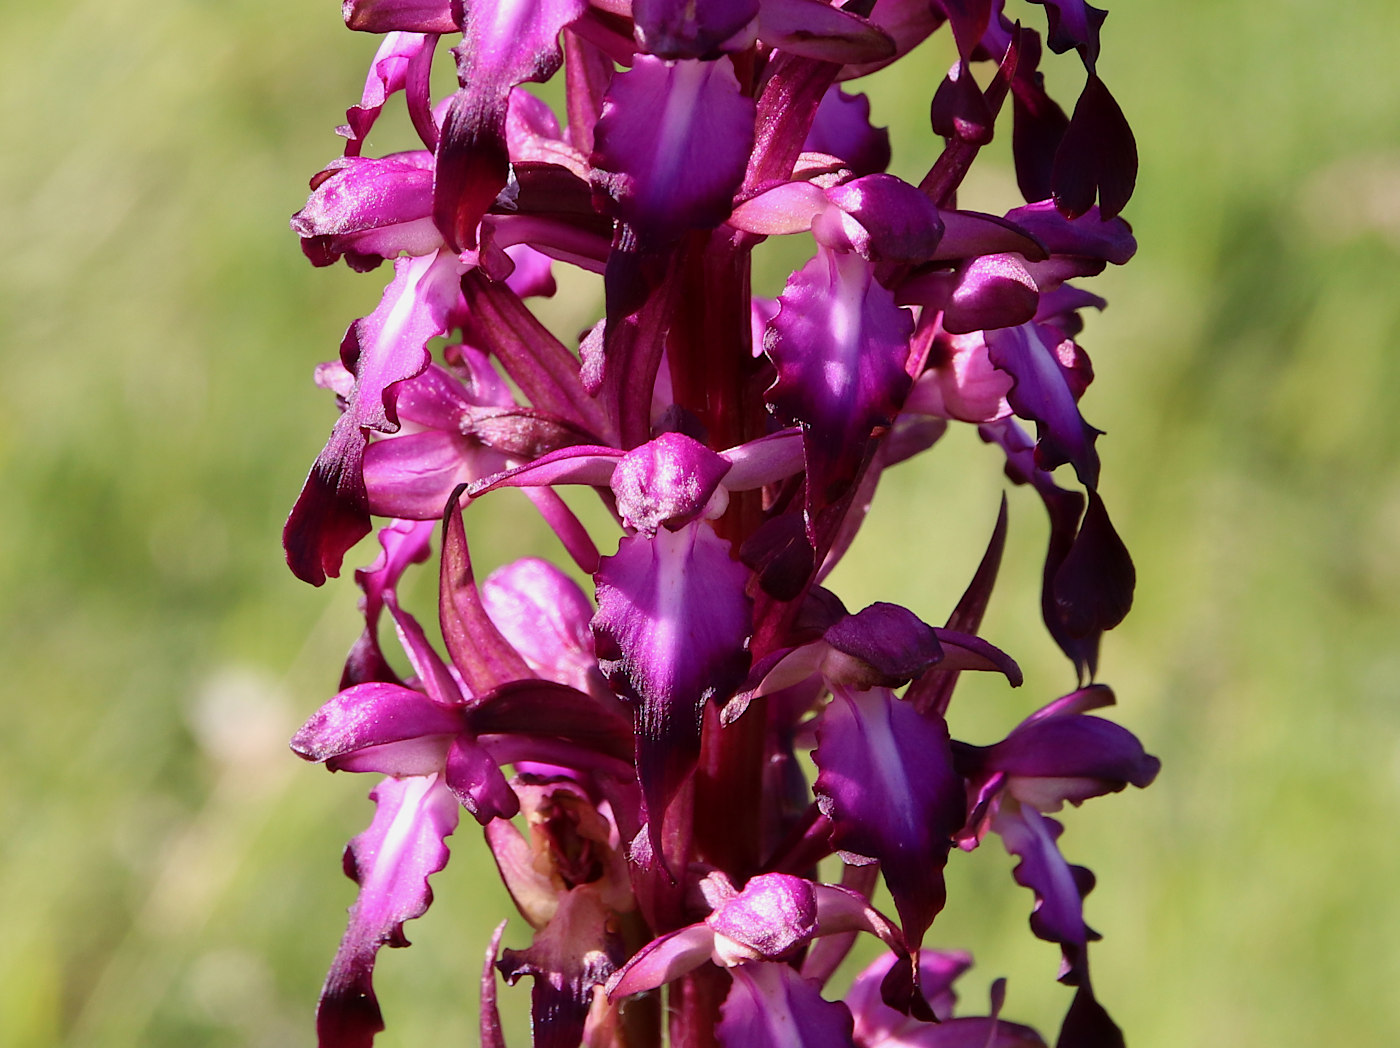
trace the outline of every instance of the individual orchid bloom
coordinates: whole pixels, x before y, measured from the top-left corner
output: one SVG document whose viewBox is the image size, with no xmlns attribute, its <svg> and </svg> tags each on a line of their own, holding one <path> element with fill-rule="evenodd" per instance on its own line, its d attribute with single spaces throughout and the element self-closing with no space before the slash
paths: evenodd
<svg viewBox="0 0 1400 1048">
<path fill-rule="evenodd" d="M 1083 311 L 1106 304 L 1084 282 L 1132 258 L 1137 242 L 1119 213 L 1133 190 L 1136 145 L 1099 72 L 1104 13 L 1078 0 L 1044 0 L 1046 37 L 1007 18 L 1002 0 L 511 0 L 343 0 L 346 25 L 383 36 L 343 127 L 344 153 L 319 172 L 292 224 L 311 263 L 393 271 L 380 300 L 315 375 L 340 410 L 283 531 L 291 570 L 319 585 L 376 525 L 379 557 L 356 574 L 364 620 L 335 693 L 295 734 L 294 751 L 331 769 L 378 773 L 375 817 L 346 853 L 359 893 L 317 1013 L 321 1048 L 368 1048 L 383 1025 L 370 978 L 381 945 L 404 945 L 402 923 L 425 912 L 463 806 L 476 820 L 523 923 L 496 929 L 481 977 L 481 1043 L 506 1048 L 496 983 L 530 979 L 531 1039 L 536 1048 L 658 1048 L 664 1042 L 744 1048 L 1044 1048 L 1033 1029 L 1002 1020 L 999 980 L 986 1015 L 954 1015 L 952 984 L 969 957 L 921 949 L 949 900 L 944 869 L 993 832 L 1016 858 L 1015 879 L 1034 891 L 1033 933 L 1060 946 L 1073 996 L 1059 1048 L 1119 1048 L 1121 1037 L 1091 988 L 1082 901 L 1093 877 L 1061 856 L 1052 811 L 1153 779 L 1157 765 L 1128 731 L 1088 712 L 1108 700 L 1094 680 L 1100 641 L 1131 606 L 1135 570 L 1105 508 L 1088 357 L 1080 344 Z M 1050 516 L 1040 613 L 1082 685 L 989 747 L 953 739 L 946 717 L 964 670 L 1023 680 L 1015 660 L 979 636 L 1010 528 L 1006 499 L 967 588 L 940 626 L 919 608 L 879 600 L 849 612 L 833 572 L 857 540 L 887 471 L 926 453 L 957 454 L 940 439 L 958 421 L 1001 449 L 1010 482 L 1033 487 Z M 929 87 L 931 127 L 942 143 L 917 181 L 886 174 L 893 143 L 855 80 L 903 56 L 946 23 L 958 57 Z M 571 566 L 535 557 L 478 568 L 467 536 L 508 486 L 532 502 Z M 1008 125 L 1022 203 L 996 215 L 958 208 L 959 191 L 981 152 Z M 810 236 L 816 251 L 770 300 L 753 293 L 764 239 Z M 1069 116 L 1048 94 L 1041 60 L 1071 49 L 1086 67 L 1086 86 Z M 537 305 L 578 278 L 602 281 L 602 317 L 563 321 Z M 861 931 L 877 935 L 889 950 L 839 1001 L 825 989 Z M 435 561 L 438 644 L 414 615 L 409 571 Z M 372 156 L 372 140 L 397 118 L 422 147 Z M 909 533 L 924 556 L 946 556 L 933 515 Z M 432 64 L 449 47 L 458 87 L 435 100 Z M 391 659 L 380 644 L 387 612 L 404 653 Z M 872 907 L 876 890 L 889 890 L 897 924 Z M 835 857 L 840 884 L 820 883 L 817 864 Z M 602 504 L 602 516 L 578 508 L 579 487 Z M 562 93 L 528 89 L 560 74 Z"/>
<path fill-rule="evenodd" d="M 896 929 L 860 895 L 835 885 L 818 884 L 789 874 L 769 873 L 754 877 L 738 892 L 721 873 L 712 873 L 699 884 L 711 909 L 706 919 L 660 937 L 641 949 L 608 980 L 607 993 L 615 999 L 657 988 L 708 962 L 730 970 L 789 959 L 818 937 L 865 930 L 881 939 L 898 955 L 908 956 Z"/>
</svg>

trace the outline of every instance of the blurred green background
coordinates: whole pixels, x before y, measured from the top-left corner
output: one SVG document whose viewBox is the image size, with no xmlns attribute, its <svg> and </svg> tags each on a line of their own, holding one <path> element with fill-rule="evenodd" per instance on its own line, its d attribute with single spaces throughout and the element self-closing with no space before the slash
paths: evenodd
<svg viewBox="0 0 1400 1048">
<path fill-rule="evenodd" d="M 308 267 L 285 225 L 311 174 L 339 150 L 330 129 L 357 97 L 374 40 L 344 32 L 334 4 L 191 0 L 7 4 L 0 38 L 0 349 L 3 365 L 0 780 L 0 1046 L 287 1045 L 311 1043 L 311 1011 L 354 889 L 338 872 L 342 844 L 369 821 L 368 778 L 328 775 L 293 759 L 283 740 L 332 690 L 355 623 L 353 586 L 303 587 L 282 566 L 279 526 L 333 417 L 329 399 L 309 382 L 312 364 L 333 355 L 347 321 L 373 308 L 381 280 Z M 1148 3 L 1112 3 L 1101 69 L 1136 128 L 1144 166 L 1129 216 L 1142 244 L 1136 261 L 1098 282 L 1112 305 L 1083 335 L 1099 374 L 1084 411 L 1103 430 L 1106 499 L 1140 566 L 1135 614 L 1107 640 L 1101 675 L 1120 695 L 1118 714 L 1165 762 L 1156 785 L 1070 811 L 1064 851 L 1100 874 L 1088 917 L 1106 936 L 1092 954 L 1099 991 L 1135 1046 L 1395 1043 L 1400 976 L 1400 306 L 1400 6 L 1379 0 L 1323 8 L 1296 0 Z M 902 601 L 936 622 L 956 599 L 989 531 L 1000 486 L 996 456 L 965 432 L 889 477 L 872 522 L 834 584 L 853 608 L 875 598 Z M 390 1024 L 381 1045 L 474 1044 L 475 988 L 485 938 L 507 905 L 467 822 L 428 918 L 408 926 L 415 948 L 382 954 L 377 982 Z M 1055 1030 L 1069 994 L 1053 983 L 1057 952 L 1025 931 L 1030 895 L 1010 882 L 1008 858 L 995 846 L 953 860 L 951 905 L 932 939 L 978 954 L 964 997 L 978 1008 L 994 975 L 1010 976 L 1009 1016 Z M 975 681 L 954 705 L 954 734 L 986 742 L 1071 684 L 1068 666 L 1040 634 L 1035 594 L 1044 530 L 1037 502 L 1012 492 L 1012 544 L 986 633 L 1021 659 L 1029 683 L 1018 694 Z M 893 127 L 897 173 L 917 177 L 931 153 L 924 106 L 948 54 L 941 43 L 873 83 L 876 121 Z M 472 525 L 480 564 L 549 547 L 506 510 Z M 964 203 L 1000 211 L 1016 202 L 1004 154 L 994 147 Z M 579 324 L 597 307 L 585 293 L 551 306 L 556 322 Z M 1082 74 L 1071 56 L 1051 62 L 1061 98 L 1072 101 Z"/>
</svg>

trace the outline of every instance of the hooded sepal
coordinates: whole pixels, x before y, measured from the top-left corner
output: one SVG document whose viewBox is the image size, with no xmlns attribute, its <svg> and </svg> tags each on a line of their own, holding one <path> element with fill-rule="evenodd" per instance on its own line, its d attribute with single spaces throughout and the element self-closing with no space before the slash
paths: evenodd
<svg viewBox="0 0 1400 1048">
<path fill-rule="evenodd" d="M 436 775 L 384 779 L 370 794 L 378 807 L 370 827 L 351 842 L 345 851 L 345 873 L 361 887 L 350 913 L 349 926 L 328 975 L 316 1013 L 319 1048 L 368 1048 L 384 1024 L 372 984 L 373 967 L 380 946 L 409 946 L 402 929 L 403 922 L 421 916 L 433 901 L 427 878 L 444 867 L 449 855 L 445 839 L 456 829 L 457 802 Z"/>
</svg>

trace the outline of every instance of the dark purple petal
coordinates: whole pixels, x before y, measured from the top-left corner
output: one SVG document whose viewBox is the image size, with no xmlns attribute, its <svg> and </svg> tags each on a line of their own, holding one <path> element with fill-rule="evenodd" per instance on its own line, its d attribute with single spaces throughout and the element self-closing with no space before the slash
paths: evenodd
<svg viewBox="0 0 1400 1048">
<path fill-rule="evenodd" d="M 991 362 L 1014 377 L 1015 383 L 1006 396 L 1019 417 L 1035 421 L 1037 428 L 1036 465 L 1048 471 L 1065 462 L 1072 463 L 1081 482 L 1091 490 L 1098 484 L 1099 460 L 1094 444 L 1099 431 L 1085 422 L 1079 412 L 1067 369 L 1062 361 L 1057 333 L 1040 325 L 1027 324 L 1016 327 L 992 330 L 985 334 Z"/>
<path fill-rule="evenodd" d="M 1079 986 L 1061 1027 L 1055 1048 L 1124 1048 L 1125 1041 L 1122 1033 L 1103 1007 L 1096 999 L 1086 978 Z"/>
<path fill-rule="evenodd" d="M 942 8 L 951 26 L 959 53 L 965 61 L 971 57 L 987 30 L 990 19 L 991 0 L 936 0 L 936 5 Z"/>
<path fill-rule="evenodd" d="M 610 481 L 619 514 L 628 526 L 649 534 L 661 526 L 674 530 L 689 523 L 703 513 L 730 466 L 729 462 L 697 441 L 680 433 L 666 433 L 626 453 L 617 464 Z"/>
<path fill-rule="evenodd" d="M 528 950 L 505 950 L 497 968 L 512 986 L 524 975 L 532 976 L 531 1021 L 533 1044 L 538 1048 L 577 1048 L 582 1039 L 594 988 L 605 982 L 612 973 L 621 947 L 615 927 L 617 921 L 593 885 L 582 885 L 562 895 L 557 913 L 545 928 L 536 933 Z"/>
<path fill-rule="evenodd" d="M 1127 548 L 1117 534 L 1097 493 L 1090 490 L 1088 504 L 1076 535 L 1065 558 L 1053 575 L 1052 597 L 1066 629 L 1073 637 L 1094 635 L 1117 626 L 1131 608 L 1136 578 L 1135 569 Z"/>
<path fill-rule="evenodd" d="M 1033 890 L 1036 900 L 1030 921 L 1032 930 L 1039 938 L 1062 945 L 1069 966 L 1074 966 L 1090 940 L 1098 938 L 1085 924 L 1082 911 L 1082 898 L 1093 885 L 1092 873 L 1080 867 L 1073 867 L 1064 860 L 1056 841 L 1063 829 L 1059 823 L 1042 815 L 1035 809 L 1004 798 L 992 820 L 992 829 L 1000 835 L 1007 852 L 1021 859 L 1012 872 L 1016 882 Z"/>
<path fill-rule="evenodd" d="M 758 9 L 758 34 L 764 42 L 788 53 L 823 62 L 842 64 L 860 64 L 883 61 L 894 56 L 895 41 L 875 23 L 854 13 L 818 0 L 763 0 Z"/>
<path fill-rule="evenodd" d="M 1049 32 L 1047 38 L 1048 45 L 1053 52 L 1060 55 L 1074 47 L 1079 50 L 1088 70 L 1093 71 L 1099 54 L 1099 31 L 1107 15 L 1106 11 L 1093 7 L 1082 0 L 1030 0 L 1046 7 Z"/>
<path fill-rule="evenodd" d="M 447 311 L 457 302 L 461 265 L 453 256 L 440 254 L 395 260 L 395 275 L 374 313 L 352 324 L 341 346 L 342 363 L 355 377 L 355 384 L 325 448 L 318 457 L 284 528 L 283 539 L 289 566 L 298 577 L 317 586 L 338 573 L 345 551 L 370 530 L 367 496 L 361 471 L 368 428 L 391 433 L 399 428 L 394 405 L 394 385 L 422 372 L 429 362 L 426 342 L 445 331 Z"/>
<path fill-rule="evenodd" d="M 934 628 L 934 633 L 943 649 L 944 657 L 935 669 L 937 673 L 949 672 L 954 673 L 966 670 L 998 672 L 1004 675 L 1012 687 L 1019 687 L 1024 679 L 1016 662 L 1002 650 L 976 636 L 942 628 Z"/>
<path fill-rule="evenodd" d="M 840 71 L 838 79 L 845 81 L 859 78 L 886 66 L 896 58 L 905 55 L 925 39 L 945 21 L 943 13 L 927 0 L 879 0 L 868 19 L 885 31 L 895 44 L 895 54 L 879 61 L 847 66 Z"/>
<path fill-rule="evenodd" d="M 1039 260 L 1048 257 L 1045 248 L 1031 234 L 1009 221 L 997 216 L 968 211 L 939 210 L 944 229 L 934 260 L 950 261 L 995 253 L 1018 253 L 1031 260 Z"/>
<path fill-rule="evenodd" d="M 828 189 L 826 195 L 830 202 L 857 221 L 864 232 L 851 246 L 863 257 L 895 262 L 918 264 L 932 258 L 944 230 L 938 208 L 917 188 L 890 175 L 878 173 L 854 179 Z M 818 240 L 822 232 L 817 228 Z"/>
<path fill-rule="evenodd" d="M 538 741 L 547 738 L 564 740 L 624 761 L 631 756 L 633 742 L 630 722 L 611 698 L 603 701 L 594 696 L 552 681 L 523 680 L 509 682 L 477 698 L 468 713 L 468 723 L 477 735 L 512 734 Z"/>
<path fill-rule="evenodd" d="M 610 997 L 622 997 L 657 988 L 691 971 L 710 960 L 716 934 L 704 923 L 687 926 L 662 936 L 645 945 L 623 966 L 617 970 L 609 980 L 607 990 Z"/>
<path fill-rule="evenodd" d="M 421 737 L 454 735 L 462 730 L 464 723 L 462 711 L 432 700 L 422 692 L 391 684 L 374 682 L 356 685 L 340 692 L 301 727 L 290 742 L 292 750 L 307 761 L 324 762 L 358 750 Z"/>
<path fill-rule="evenodd" d="M 876 686 L 897 687 L 919 676 L 944 656 L 934 630 L 907 609 L 894 604 L 879 602 L 841 620 L 826 630 L 823 636 L 824 642 L 863 666 L 862 679 L 847 679 L 839 683 L 865 688 Z"/>
<path fill-rule="evenodd" d="M 819 152 L 839 157 L 856 176 L 884 172 L 891 159 L 890 137 L 887 128 L 874 128 L 870 122 L 870 101 L 864 94 L 847 94 L 834 84 L 823 97 L 803 146 L 803 152 Z"/>
<path fill-rule="evenodd" d="M 586 0 L 524 0 L 518 3 L 496 3 L 489 0 L 467 0 L 462 5 L 463 42 L 454 50 L 461 87 L 453 98 L 443 123 L 438 146 L 433 216 L 439 228 L 455 250 L 476 246 L 476 226 L 508 181 L 509 157 L 506 142 L 506 121 L 511 91 L 522 82 L 547 80 L 563 63 L 558 34 L 586 10 Z"/>
<path fill-rule="evenodd" d="M 662 528 L 651 538 L 638 535 L 621 539 L 617 554 L 604 559 L 596 576 L 598 610 L 591 624 L 600 665 L 614 691 L 634 703 L 638 772 L 655 836 L 667 801 L 698 756 L 701 720 L 706 702 L 725 700 L 742 682 L 749 666 L 747 641 L 752 629 L 752 605 L 745 591 L 750 572 L 729 557 L 729 543 L 717 537 L 707 523 L 696 522 L 674 533 Z"/>
<path fill-rule="evenodd" d="M 932 102 L 930 116 L 933 131 L 946 139 L 957 140 L 978 146 L 987 144 L 993 137 L 995 115 L 964 61 L 954 64 L 935 92 Z"/>
<path fill-rule="evenodd" d="M 400 607 L 395 594 L 386 594 L 385 601 L 393 617 L 400 642 L 409 659 L 420 686 L 433 700 L 450 707 L 460 706 L 464 698 L 455 677 L 432 646 L 419 622 Z"/>
<path fill-rule="evenodd" d="M 450 0 L 342 0 L 342 13 L 347 26 L 353 30 L 375 33 L 402 31 L 443 34 L 455 32 L 458 27 L 452 17 Z"/>
<path fill-rule="evenodd" d="M 1129 784 L 1142 788 L 1151 784 L 1160 768 L 1160 760 L 1145 753 L 1139 740 L 1124 727 L 1102 718 L 1082 715 L 1051 717 L 1017 727 L 1005 740 L 983 751 L 979 763 L 979 773 L 1000 772 L 1009 777 L 1007 789 L 1023 802 L 1043 811 L 1055 811 L 1065 799 L 1077 803 L 1090 797 L 1120 791 Z"/>
<path fill-rule="evenodd" d="M 409 945 L 401 927 L 405 921 L 421 916 L 433 901 L 427 878 L 445 866 L 449 852 L 444 840 L 457 828 L 457 803 L 436 776 L 384 780 L 369 794 L 378 806 L 370 828 L 351 841 L 345 852 L 345 871 L 361 888 L 351 909 L 348 927 L 325 982 L 317 1012 L 317 1031 L 320 1048 L 370 1048 L 374 1035 L 385 1027 L 371 981 L 378 948 Z"/>
<path fill-rule="evenodd" d="M 446 756 L 444 774 L 445 783 L 464 808 L 483 826 L 497 818 L 511 819 L 519 810 L 519 800 L 490 754 L 467 733 L 461 733 L 453 739 Z"/>
<path fill-rule="evenodd" d="M 823 811 L 833 820 L 832 847 L 879 862 L 899 913 L 908 945 L 914 950 L 945 901 L 943 873 L 954 832 L 964 823 L 965 811 L 963 778 L 954 770 L 946 723 L 939 716 L 924 716 L 883 688 L 860 692 L 838 689 L 819 720 L 814 758 L 820 772 L 814 787 Z"/>
<path fill-rule="evenodd" d="M 1134 136 L 1117 102 L 1097 75 L 1090 74 L 1056 153 L 1052 174 L 1055 205 L 1067 216 L 1073 218 L 1085 214 L 1098 196 L 1099 209 L 1105 218 L 1116 217 L 1131 197 L 1135 184 L 1138 161 Z"/>
<path fill-rule="evenodd" d="M 1036 71 L 1041 55 L 1038 35 L 1028 30 L 1022 30 L 1022 54 L 1011 87 L 1013 98 L 1013 118 L 1012 149 L 1018 185 L 1024 199 L 1034 202 L 1052 197 L 1054 158 L 1069 122 L 1063 111 L 1044 89 L 1043 76 Z"/>
<path fill-rule="evenodd" d="M 466 686 L 474 694 L 480 694 L 506 682 L 535 677 L 524 660 L 502 635 L 487 613 L 476 585 L 460 512 L 453 498 L 444 517 L 439 596 L 439 619 L 445 645 Z"/>
<path fill-rule="evenodd" d="M 823 1000 L 817 986 L 785 964 L 759 962 L 733 968 L 733 984 L 723 1006 L 721 1020 L 716 1030 L 722 1048 L 853 1048 L 851 1014 L 842 1003 Z"/>
<path fill-rule="evenodd" d="M 1010 254 L 980 256 L 967 265 L 959 274 L 958 281 L 944 310 L 942 321 L 944 329 L 951 334 L 965 334 L 981 330 L 1019 326 L 1033 319 L 1037 311 L 1039 295 L 1037 284 L 1019 256 Z"/>
<path fill-rule="evenodd" d="M 1047 199 L 1008 211 L 1006 218 L 1035 237 L 1053 255 L 1068 255 L 1097 259 L 1119 265 L 1126 264 L 1135 254 L 1137 246 L 1130 224 L 1120 218 L 1104 218 L 1097 207 L 1092 207 L 1077 217 L 1066 217 Z"/>
<path fill-rule="evenodd" d="M 780 299 L 780 310 L 768 329 L 764 348 L 777 370 L 777 378 L 765 396 L 779 417 L 802 425 L 807 466 L 809 530 L 816 512 L 848 492 L 877 429 L 892 424 L 911 382 L 905 370 L 913 324 L 909 313 L 895 305 L 891 294 L 874 279 L 872 265 L 856 255 L 822 250 L 789 280 Z"/>
<path fill-rule="evenodd" d="M 669 241 L 688 229 L 715 227 L 729 216 L 733 195 L 741 183 L 754 139 L 754 101 L 741 93 L 729 60 L 668 62 L 641 55 L 632 69 L 615 76 L 595 130 L 595 187 L 612 201 L 613 214 L 638 230 L 643 239 L 659 242 Z"/>
<path fill-rule="evenodd" d="M 947 622 L 947 628 L 972 635 L 979 628 L 989 602 L 999 570 L 1007 531 L 1007 500 L 1003 493 L 996 522 L 987 547 L 971 580 Z M 925 678 L 913 684 L 904 697 L 922 713 L 933 711 L 945 716 L 958 678 L 958 672 L 954 670 Z"/>
<path fill-rule="evenodd" d="M 1050 532 L 1042 579 L 1041 607 L 1043 619 L 1054 640 L 1073 662 L 1082 682 L 1093 675 L 1096 670 L 1100 633 L 1095 631 L 1085 635 L 1073 635 L 1066 627 L 1063 610 L 1054 597 L 1054 580 L 1074 543 L 1085 504 L 1084 495 L 1058 487 L 1049 474 L 1038 466 L 1035 460 L 1034 443 L 1013 419 L 1008 418 L 978 427 L 983 439 L 1001 446 L 1007 457 L 1006 474 L 1015 483 L 1032 485 L 1044 502 L 1050 522 Z"/>
<path fill-rule="evenodd" d="M 707 918 L 705 923 L 718 935 L 744 948 L 745 959 L 773 961 L 781 960 L 810 941 L 817 928 L 817 903 L 811 882 L 795 876 L 779 873 L 767 873 L 751 878 L 739 894 L 721 903 Z M 715 951 L 722 952 L 718 943 Z"/>
<path fill-rule="evenodd" d="M 636 38 L 642 50 L 651 55 L 668 59 L 696 59 L 712 54 L 726 41 L 750 23 L 757 15 L 759 8 L 758 0 L 707 0 L 698 4 L 693 0 L 633 0 L 632 7 Z"/>
</svg>

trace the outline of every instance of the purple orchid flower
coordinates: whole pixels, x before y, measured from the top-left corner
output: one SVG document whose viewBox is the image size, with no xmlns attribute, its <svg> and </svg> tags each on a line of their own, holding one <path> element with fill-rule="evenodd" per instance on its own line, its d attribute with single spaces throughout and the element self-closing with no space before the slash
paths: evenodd
<svg viewBox="0 0 1400 1048">
<path fill-rule="evenodd" d="M 288 563 L 299 578 L 320 585 L 378 524 L 379 557 L 355 574 L 364 618 L 335 694 L 293 737 L 295 752 L 330 769 L 380 774 L 374 819 L 346 853 L 359 893 L 323 992 L 316 1025 L 321 1048 L 366 1048 L 383 1025 L 371 979 L 379 951 L 426 911 L 462 808 L 476 821 L 523 923 L 496 930 L 481 977 L 481 1043 L 505 1048 L 496 981 L 530 980 L 531 1041 L 539 1048 L 658 1048 L 663 1043 L 751 1048 L 1044 1048 L 1034 1029 L 1003 1020 L 1000 980 L 986 1015 L 955 1015 L 952 984 L 971 958 L 922 948 L 949 899 L 944 869 L 992 833 L 1017 857 L 1015 880 L 1033 890 L 1032 932 L 1060 945 L 1073 995 L 1060 1034 L 1062 1048 L 1122 1043 L 1090 983 L 1083 901 L 1093 878 L 1061 856 L 1053 812 L 1154 778 L 1158 764 L 1125 729 L 1090 713 L 1112 699 L 1094 680 L 1099 642 L 1131 606 L 1134 568 L 1102 501 L 1098 432 L 1080 411 L 1093 379 L 1079 313 L 1106 303 L 1081 285 L 1137 248 L 1122 211 L 1137 173 L 1133 135 L 1098 72 L 1105 13 L 1076 0 L 1045 0 L 1047 38 L 1006 18 L 1001 0 L 703 0 L 344 0 L 346 25 L 384 37 L 341 129 L 344 151 L 317 174 L 292 226 L 312 264 L 391 273 L 378 307 L 349 327 L 338 358 L 316 372 L 340 410 L 283 531 Z M 981 670 L 1023 684 L 1016 661 L 980 633 L 1009 527 L 1006 500 L 965 593 L 938 626 L 921 610 L 878 601 L 852 614 L 827 582 L 860 531 L 885 471 L 928 451 L 956 424 L 972 424 L 1004 453 L 1009 480 L 1035 488 L 1051 519 L 1040 612 L 1080 685 L 989 747 L 953 739 L 946 716 L 961 674 Z M 929 91 L 932 128 L 943 143 L 918 183 L 887 175 L 892 142 L 856 82 L 947 24 L 958 60 Z M 467 535 L 503 487 L 521 490 L 557 539 L 568 570 L 536 556 L 478 575 Z M 1007 119 L 1022 201 L 995 215 L 958 208 L 958 187 Z M 576 336 L 547 326 L 533 306 L 569 267 L 603 278 L 604 315 Z M 752 294 L 753 249 L 766 238 L 798 235 L 816 244 L 774 301 Z M 1078 53 L 1088 78 L 1070 116 L 1045 92 L 1044 51 Z M 436 561 L 438 644 L 409 609 L 408 572 Z M 887 948 L 838 1001 L 827 985 L 861 931 Z M 371 132 L 402 116 L 422 148 L 371 156 Z M 458 87 L 435 101 L 432 72 L 439 46 L 450 46 Z M 558 75 L 564 83 L 559 113 L 525 87 Z M 909 533 L 925 554 L 937 549 L 932 519 Z M 897 921 L 870 904 L 883 882 Z M 403 656 L 381 645 L 387 612 Z M 825 859 L 839 864 L 839 884 L 818 877 Z M 580 512 L 578 497 L 598 499 L 603 515 Z"/>
</svg>

